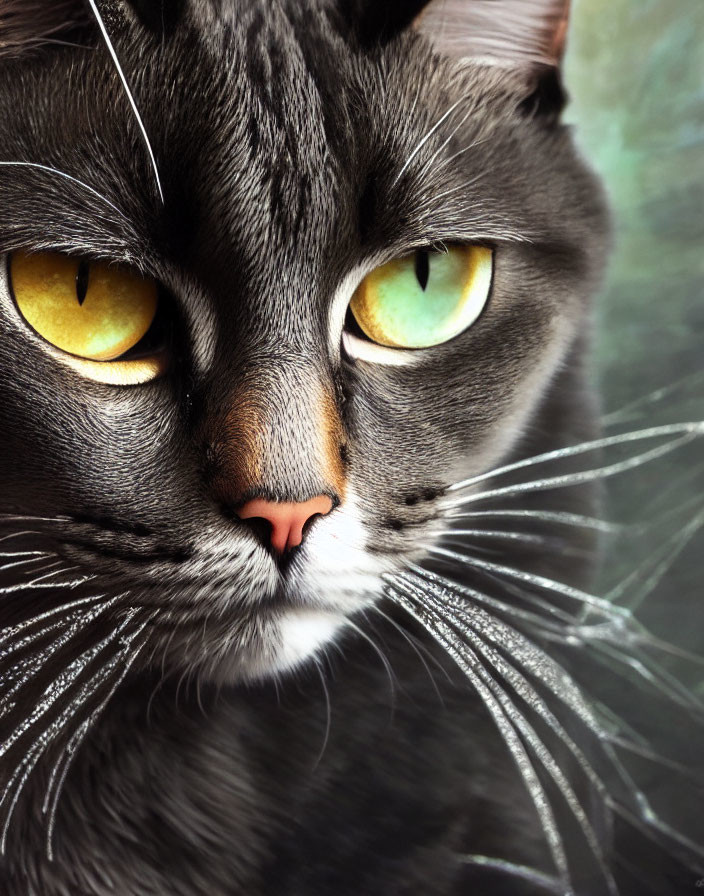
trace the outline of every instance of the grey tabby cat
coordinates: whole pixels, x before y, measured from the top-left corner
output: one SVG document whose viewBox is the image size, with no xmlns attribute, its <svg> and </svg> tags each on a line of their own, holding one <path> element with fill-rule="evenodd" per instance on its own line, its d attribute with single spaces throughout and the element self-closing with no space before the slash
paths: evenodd
<svg viewBox="0 0 704 896">
<path fill-rule="evenodd" d="M 586 644 L 570 655 L 568 636 L 587 620 L 634 637 L 635 621 L 587 591 L 596 551 L 595 483 L 615 465 L 593 452 L 631 443 L 630 463 L 640 463 L 656 435 L 671 443 L 700 434 L 691 428 L 600 440 L 585 372 L 590 299 L 604 272 L 609 230 L 602 192 L 558 120 L 564 100 L 558 69 L 568 20 L 563 0 L 162 0 L 4 0 L 0 8 L 0 657 L 0 888 L 4 896 L 278 896 L 574 893 L 583 896 L 641 892 L 643 874 L 660 896 L 693 885 L 697 848 L 686 833 L 659 823 L 621 771 L 611 731 L 577 684 L 596 673 Z"/>
</svg>

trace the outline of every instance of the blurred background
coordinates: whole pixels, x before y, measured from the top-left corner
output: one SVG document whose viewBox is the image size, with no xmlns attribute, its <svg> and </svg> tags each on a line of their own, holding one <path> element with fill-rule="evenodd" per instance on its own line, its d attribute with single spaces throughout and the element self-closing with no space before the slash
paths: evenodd
<svg viewBox="0 0 704 896">
<path fill-rule="evenodd" d="M 643 393 L 702 370 L 704 349 L 704 2 L 700 0 L 575 0 L 565 77 L 572 100 L 566 118 L 575 124 L 578 142 L 604 179 L 611 199 L 615 223 L 615 249 L 605 290 L 598 309 L 597 358 L 606 409 L 612 409 Z"/>
<path fill-rule="evenodd" d="M 566 118 L 574 126 L 579 146 L 603 178 L 610 198 L 614 224 L 614 249 L 605 285 L 595 312 L 594 376 L 602 398 L 607 434 L 672 422 L 704 420 L 704 0 L 574 0 L 565 76 L 571 99 Z M 698 439 L 656 462 L 645 465 L 626 478 L 615 477 L 607 482 L 611 516 L 641 524 L 636 533 L 611 544 L 604 570 L 603 594 L 641 565 L 662 554 L 661 561 L 638 595 L 628 597 L 643 620 L 661 636 L 704 654 L 704 540 L 702 533 L 704 498 L 704 439 Z M 704 668 L 679 670 L 695 688 L 704 678 Z"/>
<path fill-rule="evenodd" d="M 704 0 L 574 0 L 565 76 L 571 99 L 566 116 L 586 157 L 601 175 L 610 198 L 614 225 L 614 249 L 604 288 L 595 309 L 594 379 L 601 396 L 606 435 L 689 421 L 704 421 Z M 652 635 L 676 645 L 674 650 L 644 641 L 643 651 L 656 675 L 652 688 L 644 685 L 634 706 L 633 692 L 613 684 L 600 695 L 620 720 L 627 720 L 657 753 L 679 761 L 679 769 L 630 757 L 629 768 L 659 814 L 696 843 L 704 843 L 702 720 L 704 716 L 704 665 L 688 653 L 704 655 L 704 440 L 678 432 L 624 446 L 623 458 L 669 443 L 675 449 L 605 481 L 605 517 L 628 525 L 604 538 L 604 561 L 598 593 L 631 607 Z M 654 892 L 649 874 L 634 869 L 646 892 Z M 620 646 L 615 636 L 607 663 L 614 670 Z M 694 892 L 694 877 L 685 891 Z M 671 893 L 685 892 L 672 885 Z"/>
</svg>

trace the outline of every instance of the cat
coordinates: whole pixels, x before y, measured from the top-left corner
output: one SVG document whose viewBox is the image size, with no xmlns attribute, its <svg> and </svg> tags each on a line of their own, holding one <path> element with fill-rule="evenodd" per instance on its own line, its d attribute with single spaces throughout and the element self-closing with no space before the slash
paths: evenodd
<svg viewBox="0 0 704 896">
<path fill-rule="evenodd" d="M 661 823 L 626 776 L 614 746 L 625 741 L 579 686 L 603 680 L 587 631 L 597 625 L 655 677 L 636 647 L 650 644 L 627 612 L 589 592 L 599 553 L 599 484 L 618 467 L 611 449 L 632 448 L 627 464 L 645 463 L 654 438 L 661 452 L 702 433 L 695 425 L 602 438 L 589 377 L 590 305 L 605 272 L 610 240 L 606 197 L 559 119 L 565 100 L 560 74 L 569 5 L 561 0 L 356 0 L 62 0 L 9 0 L 0 11 L 0 530 L 3 564 L 0 574 L 0 880 L 6 896 L 305 894 L 623 894 L 693 887 L 700 859 L 688 831 Z M 674 717 L 689 725 L 694 699 L 682 692 Z"/>
</svg>

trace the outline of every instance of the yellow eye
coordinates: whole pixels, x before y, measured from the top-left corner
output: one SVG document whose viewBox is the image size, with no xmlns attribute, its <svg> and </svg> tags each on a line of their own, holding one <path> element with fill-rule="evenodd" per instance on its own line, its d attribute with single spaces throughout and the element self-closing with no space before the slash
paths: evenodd
<svg viewBox="0 0 704 896">
<path fill-rule="evenodd" d="M 82 260 L 56 253 L 45 252 L 32 254 L 17 251 L 10 258 L 10 283 L 17 307 L 28 324 L 51 345 L 80 359 L 103 362 L 117 359 L 136 346 L 149 331 L 157 312 L 158 292 L 156 283 L 120 266 Z M 95 376 L 109 382 L 115 379 Z"/>
<path fill-rule="evenodd" d="M 410 256 L 393 260 L 370 273 L 361 283 L 351 300 L 350 309 L 358 325 L 367 337 L 380 345 L 399 348 L 423 348 L 438 345 L 458 335 L 476 321 L 488 300 L 492 280 L 493 254 L 489 248 L 478 246 L 453 246 L 447 252 L 421 250 Z"/>
</svg>

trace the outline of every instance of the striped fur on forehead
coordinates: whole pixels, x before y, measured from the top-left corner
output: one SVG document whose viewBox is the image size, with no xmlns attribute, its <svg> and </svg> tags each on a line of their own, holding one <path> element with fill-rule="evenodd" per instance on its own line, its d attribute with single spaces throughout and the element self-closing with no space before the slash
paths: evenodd
<svg viewBox="0 0 704 896">
<path fill-rule="evenodd" d="M 85 7 L 80 0 L 3 0 L 0 4 L 0 58 L 12 58 L 45 46 L 70 40 L 79 27 L 86 24 L 89 20 Z"/>
<path fill-rule="evenodd" d="M 432 0 L 415 21 L 416 29 L 429 38 L 438 49 L 452 56 L 508 67 L 522 67 L 534 65 L 557 65 L 563 53 L 569 15 L 570 0 Z"/>
</svg>

